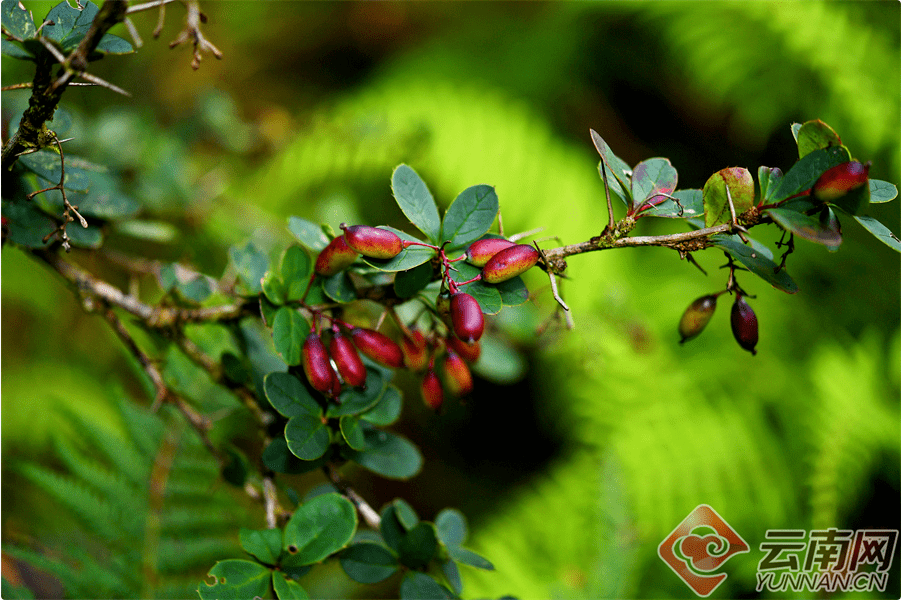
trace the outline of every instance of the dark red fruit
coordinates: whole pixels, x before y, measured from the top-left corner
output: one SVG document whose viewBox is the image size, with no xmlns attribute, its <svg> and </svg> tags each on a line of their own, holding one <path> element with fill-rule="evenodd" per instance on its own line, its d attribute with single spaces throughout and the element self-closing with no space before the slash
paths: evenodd
<svg viewBox="0 0 901 600">
<path fill-rule="evenodd" d="M 540 254 L 533 246 L 518 244 L 500 251 L 494 255 L 485 265 L 482 271 L 482 280 L 488 283 L 496 284 L 510 279 L 521 274 L 536 264 L 540 258 Z"/>
<path fill-rule="evenodd" d="M 473 382 L 471 373 L 468 367 L 462 358 L 452 351 L 448 351 L 444 363 L 444 369 L 445 381 L 451 393 L 457 396 L 462 396 L 471 392 L 473 388 Z"/>
<path fill-rule="evenodd" d="M 344 236 L 338 236 L 331 241 L 319 254 L 316 260 L 314 269 L 316 274 L 327 277 L 334 275 L 348 268 L 356 259 L 358 255 L 356 251 L 349 247 L 346 242 Z"/>
<path fill-rule="evenodd" d="M 347 226 L 342 223 L 341 227 L 344 231 L 344 237 L 347 245 L 355 251 L 367 257 L 379 259 L 389 259 L 398 255 L 403 249 L 402 239 L 394 233 L 388 230 L 362 225 Z"/>
<path fill-rule="evenodd" d="M 758 322 L 755 314 L 742 295 L 737 294 L 735 302 L 732 307 L 731 314 L 731 324 L 734 337 L 742 348 L 756 355 L 755 347 L 758 342 Z"/>
<path fill-rule="evenodd" d="M 450 304 L 450 314 L 454 332 L 458 338 L 469 344 L 477 341 L 482 335 L 484 328 L 484 319 L 481 308 L 475 298 L 464 292 L 451 293 Z"/>
<path fill-rule="evenodd" d="M 449 336 L 445 341 L 446 341 L 447 346 L 459 355 L 466 361 L 471 363 L 477 361 L 481 353 L 481 349 L 480 342 L 476 342 L 469 344 L 453 336 Z"/>
<path fill-rule="evenodd" d="M 443 403 L 444 397 L 443 391 L 440 380 L 434 370 L 432 362 L 429 367 L 424 376 L 421 386 L 422 397 L 426 405 L 433 410 L 438 411 L 441 407 Z"/>
<path fill-rule="evenodd" d="M 426 367 L 428 360 L 426 342 L 424 335 L 418 330 L 414 329 L 410 331 L 410 335 L 404 335 L 401 344 L 404 356 L 405 363 L 408 368 L 414 371 L 421 371 Z"/>
<path fill-rule="evenodd" d="M 344 382 L 355 387 L 364 387 L 367 376 L 367 371 L 356 349 L 350 339 L 339 332 L 334 332 L 329 348 L 330 353 Z"/>
<path fill-rule="evenodd" d="M 488 238 L 473 242 L 469 247 L 466 253 L 468 262 L 478 267 L 482 267 L 495 255 L 501 251 L 512 246 L 516 245 L 516 243 L 506 239 L 500 238 Z"/>
<path fill-rule="evenodd" d="M 394 368 L 402 368 L 404 364 L 403 353 L 399 345 L 385 335 L 373 330 L 356 327 L 351 332 L 354 344 L 363 354 L 382 365 Z"/>
<path fill-rule="evenodd" d="M 324 393 L 329 392 L 333 386 L 333 371 L 329 362 L 329 357 L 319 335 L 315 333 L 310 333 L 302 345 L 302 361 L 303 369 L 311 386 L 315 389 Z"/>
<path fill-rule="evenodd" d="M 699 335 L 707 325 L 714 313 L 716 306 L 717 294 L 703 296 L 697 299 L 687 308 L 680 321 L 678 327 L 681 338 L 680 344 Z"/>
</svg>

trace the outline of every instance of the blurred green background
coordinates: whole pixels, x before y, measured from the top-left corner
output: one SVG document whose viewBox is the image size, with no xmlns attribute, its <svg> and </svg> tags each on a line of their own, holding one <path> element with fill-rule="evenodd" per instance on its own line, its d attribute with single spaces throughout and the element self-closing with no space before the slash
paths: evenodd
<svg viewBox="0 0 901 600">
<path fill-rule="evenodd" d="M 100 60 L 91 70 L 134 94 L 127 99 L 98 88 L 71 88 L 64 97 L 71 151 L 117 170 L 145 209 L 141 217 L 172 223 L 156 243 L 113 234 L 106 247 L 159 260 L 180 261 L 218 279 L 228 267 L 228 247 L 251 240 L 275 256 L 292 241 L 284 225 L 291 214 L 319 222 L 407 225 L 390 196 L 390 172 L 401 161 L 416 168 L 443 208 L 468 185 L 496 185 L 507 233 L 537 228 L 570 244 L 598 235 L 607 219 L 589 128 L 594 128 L 629 165 L 654 156 L 668 157 L 680 172 L 679 188 L 701 188 L 709 175 L 726 166 L 789 168 L 798 157 L 789 124 L 819 118 L 833 126 L 856 159 L 872 162 L 871 177 L 901 183 L 901 79 L 899 6 L 896 2 L 400 3 L 206 2 L 206 34 L 225 54 L 221 62 L 207 55 L 194 73 L 187 47 L 166 48 L 181 28 L 182 7 L 170 6 L 160 41 L 150 39 L 157 13 L 135 15 L 145 45 L 136 54 Z M 422 475 L 400 484 L 349 471 L 360 492 L 376 506 L 403 496 L 428 520 L 445 506 L 458 506 L 471 520 L 474 548 L 494 562 L 497 572 L 464 572 L 466 597 L 694 597 L 656 555 L 657 544 L 699 503 L 711 504 L 753 548 L 726 563 L 728 578 L 713 597 L 753 597 L 760 543 L 767 528 L 899 528 L 899 257 L 848 218 L 839 253 L 799 239 L 787 267 L 802 291 L 791 297 L 746 274 L 740 280 L 760 321 L 759 355 L 752 357 L 731 340 L 726 296 L 703 337 L 680 347 L 675 325 L 691 300 L 724 287 L 723 256 L 712 250 L 695 256 L 709 276 L 664 249 L 633 249 L 571 257 L 562 291 L 575 316 L 575 331 L 534 332 L 554 307 L 541 272 L 526 279 L 538 298 L 532 307 L 503 312 L 494 323 L 522 362 L 521 379 L 500 383 L 480 378 L 474 398 L 436 418 L 420 406 L 415 378 L 399 375 L 407 400 L 400 430 L 420 445 L 427 460 Z M 88 538 L 14 468 L 23 461 L 56 467 L 60 439 L 78 443 L 69 423 L 75 413 L 111 436 L 126 436 L 116 402 L 150 403 L 120 345 L 54 276 L 12 247 L 2 251 L 3 542 L 56 548 Z M 310 573 L 312 593 L 322 597 L 372 596 L 331 567 Z M 231 405 L 201 377 L 187 373 L 201 406 Z M 3 86 L 30 80 L 29 65 L 3 57 Z M 899 202 L 871 206 L 868 214 L 899 231 Z M 27 101 L 27 91 L 3 92 L 3 127 Z M 239 550 L 214 545 L 197 560 L 197 574 Z M 235 494 L 242 524 L 261 528 L 262 516 Z M 668 220 L 642 219 L 637 234 L 675 232 Z M 82 260 L 124 287 L 129 284 L 102 260 L 87 256 Z M 885 597 L 901 596 L 897 556 Z M 23 2 L 39 19 L 54 2 Z M 320 482 L 310 476 L 295 478 L 301 491 Z M 753 232 L 771 246 L 779 235 Z M 377 593 L 396 594 L 391 580 Z M 54 584 L 37 581 L 50 596 Z"/>
</svg>

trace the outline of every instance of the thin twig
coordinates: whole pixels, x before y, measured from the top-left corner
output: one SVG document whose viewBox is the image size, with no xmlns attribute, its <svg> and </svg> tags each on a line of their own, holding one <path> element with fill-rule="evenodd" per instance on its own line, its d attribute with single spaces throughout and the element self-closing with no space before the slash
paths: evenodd
<svg viewBox="0 0 901 600">
<path fill-rule="evenodd" d="M 335 466 L 330 463 L 326 463 L 323 467 L 323 471 L 339 492 L 354 504 L 363 519 L 371 529 L 379 530 L 380 525 L 380 516 L 358 493 L 354 491 L 350 485 L 340 474 Z"/>
<path fill-rule="evenodd" d="M 191 65 L 195 71 L 199 68 L 202 57 L 202 52 L 207 51 L 211 53 L 217 59 L 222 59 L 223 55 L 219 49 L 204 37 L 200 29 L 200 24 L 205 18 L 199 7 L 198 0 L 185 0 L 185 4 L 187 9 L 186 22 L 185 26 L 182 30 L 177 38 L 170 43 L 170 49 L 184 42 L 190 41 L 193 45 L 193 57 Z"/>
</svg>

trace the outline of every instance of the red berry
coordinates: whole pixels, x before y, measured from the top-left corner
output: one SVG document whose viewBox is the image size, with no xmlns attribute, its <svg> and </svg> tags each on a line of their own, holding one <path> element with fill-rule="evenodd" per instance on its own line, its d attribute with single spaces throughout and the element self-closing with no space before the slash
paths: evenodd
<svg viewBox="0 0 901 600">
<path fill-rule="evenodd" d="M 533 246 L 518 244 L 501 251 L 494 255 L 485 265 L 482 271 L 482 280 L 488 283 L 500 283 L 519 275 L 535 265 L 540 258 L 540 254 Z"/>
<path fill-rule="evenodd" d="M 351 332 L 354 343 L 359 350 L 368 357 L 382 365 L 394 368 L 402 368 L 404 364 L 403 353 L 399 345 L 385 335 L 373 330 L 356 327 Z"/>
<path fill-rule="evenodd" d="M 445 341 L 447 346 L 459 355 L 466 361 L 471 363 L 477 361 L 481 353 L 481 349 L 480 342 L 467 343 L 454 336 L 449 336 Z"/>
<path fill-rule="evenodd" d="M 756 355 L 755 347 L 758 341 L 758 322 L 755 314 L 744 298 L 741 294 L 737 294 L 735 302 L 732 307 L 731 314 L 731 324 L 733 333 L 736 340 L 742 348 Z"/>
<path fill-rule="evenodd" d="M 477 267 L 482 267 L 495 255 L 500 251 L 515 245 L 515 242 L 501 238 L 486 238 L 472 243 L 467 250 L 467 261 Z"/>
<path fill-rule="evenodd" d="M 333 371 L 330 364 L 328 355 L 319 335 L 315 333 L 310 333 L 302 345 L 302 361 L 303 369 L 311 386 L 315 389 L 325 393 L 330 391 L 333 386 Z"/>
<path fill-rule="evenodd" d="M 410 335 L 404 335 L 401 342 L 405 363 L 408 368 L 414 371 L 422 371 L 426 366 L 428 361 L 425 337 L 419 330 L 414 329 L 410 331 Z"/>
<path fill-rule="evenodd" d="M 468 367 L 462 358 L 452 351 L 448 351 L 444 363 L 444 369 L 445 381 L 451 393 L 457 396 L 465 395 L 471 392 L 473 388 L 473 382 L 471 373 Z"/>
<path fill-rule="evenodd" d="M 362 225 L 347 226 L 342 223 L 341 227 L 344 231 L 344 237 L 348 246 L 358 253 L 371 258 L 382 259 L 389 259 L 398 255 L 403 249 L 402 239 L 394 233 L 388 230 Z"/>
<path fill-rule="evenodd" d="M 680 343 L 684 342 L 695 337 L 701 333 L 708 323 L 714 313 L 716 306 L 717 295 L 714 294 L 701 297 L 697 299 L 687 308 L 680 321 L 678 327 L 681 338 Z"/>
<path fill-rule="evenodd" d="M 355 387 L 364 387 L 367 376 L 367 371 L 356 349 L 350 339 L 338 331 L 335 331 L 329 347 L 330 353 L 344 382 Z"/>
<path fill-rule="evenodd" d="M 458 338 L 470 344 L 478 340 L 482 335 L 484 328 L 484 319 L 481 308 L 476 300 L 471 295 L 461 292 L 451 294 L 450 303 L 450 314 L 454 332 Z"/>
<path fill-rule="evenodd" d="M 319 254 L 315 263 L 315 273 L 326 277 L 334 275 L 348 268 L 357 259 L 357 253 L 347 245 L 344 236 L 338 236 L 331 241 Z"/>
<path fill-rule="evenodd" d="M 421 386 L 421 391 L 424 402 L 431 409 L 437 411 L 441 408 L 444 398 L 443 392 L 440 381 L 434 370 L 432 362 L 424 376 Z"/>
</svg>

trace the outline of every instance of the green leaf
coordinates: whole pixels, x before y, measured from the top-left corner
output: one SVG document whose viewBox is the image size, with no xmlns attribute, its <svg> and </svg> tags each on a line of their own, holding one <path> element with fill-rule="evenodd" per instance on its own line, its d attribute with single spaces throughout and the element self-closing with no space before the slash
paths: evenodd
<svg viewBox="0 0 901 600">
<path fill-rule="evenodd" d="M 284 416 L 289 418 L 301 415 L 309 415 L 320 416 L 322 412 L 321 406 L 311 395 L 308 390 L 296 376 L 283 372 L 273 372 L 266 375 L 264 379 L 264 390 L 267 398 L 274 409 Z"/>
<path fill-rule="evenodd" d="M 11 35 L 21 40 L 36 37 L 36 28 L 31 15 L 29 11 L 22 6 L 16 1 L 8 1 L 0 3 L 0 14 L 2 14 L 2 27 Z"/>
<path fill-rule="evenodd" d="M 831 146 L 842 146 L 842 141 L 836 132 L 828 125 L 820 120 L 813 120 L 805 123 L 798 129 L 795 135 L 799 151 L 799 159 L 816 150 L 827 148 Z"/>
<path fill-rule="evenodd" d="M 0 51 L 4 55 L 17 59 L 34 60 L 34 56 L 29 51 L 24 48 L 24 45 L 17 42 L 5 39 L 1 39 L 0 42 Z M 16 4 L 12 2 L 7 2 L 2 4 L 4 7 L 11 4 Z"/>
<path fill-rule="evenodd" d="M 284 437 L 279 437 L 272 440 L 263 452 L 262 457 L 263 464 L 274 472 L 288 474 L 299 474 L 321 469 L 327 460 L 325 456 L 312 461 L 307 461 L 299 459 L 288 449 L 287 442 Z"/>
<path fill-rule="evenodd" d="M 345 415 L 340 418 L 339 424 L 341 433 L 349 447 L 355 450 L 365 450 L 365 439 L 364 432 L 360 425 L 359 418 L 351 415 Z"/>
<path fill-rule="evenodd" d="M 301 414 L 290 419 L 285 428 L 285 437 L 289 450 L 300 459 L 310 461 L 322 457 L 328 449 L 330 444 L 330 430 L 319 416 L 308 414 Z"/>
<path fill-rule="evenodd" d="M 503 306 L 518 306 L 523 304 L 529 300 L 529 293 L 521 277 L 517 276 L 500 283 L 491 285 L 499 293 Z"/>
<path fill-rule="evenodd" d="M 442 571 L 444 574 L 454 593 L 458 595 L 462 593 L 463 584 L 462 582 L 462 578 L 456 563 L 450 559 L 442 562 Z"/>
<path fill-rule="evenodd" d="M 198 276 L 185 283 L 178 283 L 177 288 L 182 297 L 188 300 L 199 303 L 204 301 L 212 294 L 213 290 L 209 280 L 203 274 Z"/>
<path fill-rule="evenodd" d="M 229 252 L 232 261 L 235 266 L 238 275 L 244 285 L 251 295 L 259 294 L 262 290 L 261 281 L 269 267 L 269 258 L 252 243 L 254 242 L 249 242 L 242 248 L 232 247 Z"/>
<path fill-rule="evenodd" d="M 362 257 L 363 261 L 377 269 L 384 271 L 407 271 L 430 260 L 436 255 L 436 251 L 430 248 L 423 246 L 411 246 L 404 249 L 394 258 L 383 260 L 366 257 Z M 382 229 L 390 230 L 399 236 L 403 240 L 420 242 L 422 241 L 401 231 L 384 225 Z"/>
<path fill-rule="evenodd" d="M 78 225 L 76 220 L 67 229 L 67 234 L 73 246 L 87 248 L 99 248 L 102 244 L 104 238 L 102 229 L 95 225 L 84 228 Z"/>
<path fill-rule="evenodd" d="M 460 287 L 460 290 L 473 296 L 478 302 L 484 314 L 497 314 L 503 307 L 504 303 L 497 285 L 486 284 L 479 280 Z M 459 282 L 470 280 L 480 273 L 481 269 L 464 262 L 453 263 L 457 271 L 451 271 L 450 276 L 454 281 Z M 516 301 L 515 292 L 508 292 L 512 302 Z M 515 288 L 516 284 L 510 287 L 505 289 Z"/>
<path fill-rule="evenodd" d="M 202 581 L 197 592 L 203 600 L 245 600 L 249 598 L 265 596 L 269 590 L 271 570 L 258 563 L 245 560 L 231 559 L 217 562 L 208 574 L 216 578 L 216 582 L 212 585 Z"/>
<path fill-rule="evenodd" d="M 869 179 L 870 201 L 872 203 L 880 203 L 889 202 L 898 196 L 898 190 L 896 186 L 890 182 L 873 179 Z"/>
<path fill-rule="evenodd" d="M 485 570 L 494 570 L 493 564 L 485 558 L 470 550 L 457 546 L 450 546 L 448 549 L 450 555 L 455 561 Z"/>
<path fill-rule="evenodd" d="M 62 174 L 60 166 L 60 154 L 52 149 L 44 149 L 37 152 L 30 153 L 20 157 L 18 163 L 27 170 L 34 173 L 50 185 L 55 185 L 59 183 Z M 64 186 L 67 191 L 86 192 L 91 186 L 91 178 L 89 172 L 83 169 L 66 164 Z M 68 159 L 67 163 L 73 158 L 66 153 Z M 62 206 L 62 201 L 60 196 L 60 206 Z M 79 203 L 79 209 L 83 208 Z"/>
<path fill-rule="evenodd" d="M 395 292 L 399 298 L 410 298 L 429 284 L 432 278 L 434 270 L 430 262 L 426 262 L 409 270 L 397 272 L 394 282 L 394 286 Z"/>
<path fill-rule="evenodd" d="M 239 532 L 239 539 L 242 548 L 261 562 L 268 565 L 276 565 L 281 552 L 282 542 L 282 533 L 280 529 L 272 528 L 274 529 L 254 530 L 246 528 L 241 528 Z"/>
<path fill-rule="evenodd" d="M 631 189 L 635 211 L 643 204 L 656 205 L 668 199 L 657 194 L 670 194 L 676 189 L 678 178 L 677 172 L 668 159 L 662 158 L 652 158 L 641 162 L 635 166 L 631 180 Z"/>
<path fill-rule="evenodd" d="M 331 418 L 347 415 L 356 415 L 374 406 L 378 401 L 387 386 L 388 380 L 381 370 L 367 366 L 366 388 L 362 389 L 347 387 L 339 394 L 339 403 L 329 403 L 326 415 Z"/>
<path fill-rule="evenodd" d="M 409 531 L 419 523 L 419 518 L 415 511 L 405 500 L 398 498 L 393 501 L 398 519 L 403 527 Z"/>
<path fill-rule="evenodd" d="M 871 217 L 854 215 L 854 217 L 860 224 L 881 241 L 897 252 L 901 252 L 901 240 L 884 225 L 877 220 Z"/>
<path fill-rule="evenodd" d="M 616 193 L 629 208 L 632 204 L 631 193 L 631 183 L 629 174 L 632 170 L 627 163 L 615 155 L 603 139 L 594 130 L 590 130 L 592 140 L 605 166 L 608 177 L 608 182 L 611 192 Z M 598 172 L 601 173 L 601 167 L 599 163 Z"/>
<path fill-rule="evenodd" d="M 365 435 L 367 450 L 360 452 L 349 452 L 348 458 L 375 473 L 390 479 L 408 479 L 416 475 L 421 469 L 423 460 L 418 448 L 407 439 L 395 434 L 376 429 L 366 431 Z"/>
<path fill-rule="evenodd" d="M 376 405 L 360 415 L 360 418 L 375 425 L 385 426 L 394 422 L 399 418 L 402 408 L 402 397 L 400 391 L 395 386 L 388 386 L 388 387 Z"/>
<path fill-rule="evenodd" d="M 507 385 L 522 379 L 527 369 L 527 365 L 523 355 L 507 342 L 495 336 L 483 335 L 480 341 L 482 351 L 478 361 L 472 367 L 473 371 L 483 378 L 496 383 Z"/>
<path fill-rule="evenodd" d="M 426 567 L 435 555 L 438 547 L 434 524 L 426 522 L 419 522 L 409 530 L 401 540 L 398 549 L 400 562 L 411 569 L 420 569 Z"/>
<path fill-rule="evenodd" d="M 328 493 L 316 497 L 300 506 L 285 526 L 283 542 L 283 549 L 293 556 L 295 564 L 310 564 L 319 562 L 346 546 L 353 536 L 357 525 L 357 515 L 356 510 L 351 502 L 337 493 Z"/>
<path fill-rule="evenodd" d="M 331 276 L 323 279 L 322 288 L 326 296 L 338 303 L 348 303 L 357 299 L 356 290 L 346 270 Z"/>
<path fill-rule="evenodd" d="M 435 523 L 438 537 L 446 546 L 458 546 L 465 542 L 468 536 L 468 528 L 465 517 L 459 510 L 453 509 L 444 509 L 436 516 Z"/>
<path fill-rule="evenodd" d="M 223 479 L 228 483 L 236 487 L 242 488 L 246 482 L 249 469 L 249 462 L 245 454 L 232 445 L 228 445 L 225 449 L 226 459 L 220 471 Z"/>
<path fill-rule="evenodd" d="M 754 273 L 778 289 L 794 295 L 798 290 L 797 285 L 783 268 L 777 272 L 778 265 L 757 249 L 746 246 L 738 240 L 737 236 L 717 236 L 710 237 L 713 244 L 727 251 L 732 257 Z"/>
<path fill-rule="evenodd" d="M 405 164 L 401 164 L 395 170 L 392 176 L 392 188 L 394 196 L 401 210 L 415 226 L 427 236 L 436 245 L 440 245 L 440 238 L 441 223 L 436 205 L 433 197 L 426 185 L 415 171 Z"/>
<path fill-rule="evenodd" d="M 781 169 L 777 168 L 772 168 L 761 166 L 758 170 L 758 178 L 760 189 L 760 196 L 762 200 L 768 202 L 772 194 L 779 186 L 783 176 Z"/>
<path fill-rule="evenodd" d="M 11 202 L 3 199 L 2 204 L 2 214 L 9 222 L 9 229 L 8 240 L 13 243 L 32 248 L 41 248 L 47 246 L 43 241 L 44 237 L 52 233 L 56 228 L 51 220 L 30 202 L 24 201 Z M 70 229 L 76 228 L 70 225 Z"/>
<path fill-rule="evenodd" d="M 783 208 L 776 208 L 763 211 L 783 228 L 802 238 L 833 248 L 838 247 L 842 241 L 840 232 L 823 223 L 819 219 L 791 210 Z"/>
<path fill-rule="evenodd" d="M 641 212 L 641 216 L 649 216 L 671 218 L 692 218 L 701 216 L 703 213 L 703 192 L 699 189 L 686 189 L 673 192 L 671 195 L 679 200 L 678 204 L 674 201 L 668 198 L 664 199 L 653 207 Z"/>
<path fill-rule="evenodd" d="M 295 237 L 302 244 L 312 251 L 317 253 L 326 247 L 330 241 L 319 226 L 307 220 L 294 216 L 290 216 L 288 226 L 289 230 Z"/>
<path fill-rule="evenodd" d="M 786 173 L 779 184 L 767 200 L 770 203 L 777 203 L 812 187 L 818 178 L 828 169 L 842 163 L 850 161 L 850 156 L 846 148 L 838 146 L 813 151 L 802 158 Z"/>
<path fill-rule="evenodd" d="M 106 33 L 99 43 L 96 49 L 104 53 L 118 55 L 133 53 L 134 49 L 130 42 L 114 34 Z"/>
<path fill-rule="evenodd" d="M 730 223 L 732 218 L 728 200 L 729 196 L 731 197 L 736 217 L 752 207 L 755 198 L 753 178 L 748 170 L 740 167 L 733 167 L 720 170 L 709 178 L 703 187 L 703 199 L 705 222 L 706 228 L 725 223 Z"/>
<path fill-rule="evenodd" d="M 441 585 L 428 575 L 420 572 L 410 571 L 405 574 L 400 587 L 400 596 L 401 600 L 438 600 L 452 597 L 449 590 Z"/>
<path fill-rule="evenodd" d="M 287 301 L 298 301 L 303 297 L 309 283 L 312 272 L 312 265 L 310 257 L 305 250 L 298 246 L 291 246 L 285 250 L 281 260 L 280 271 L 281 279 L 285 286 Z"/>
<path fill-rule="evenodd" d="M 366 584 L 377 583 L 391 576 L 397 571 L 399 566 L 397 560 L 390 550 L 379 544 L 363 542 L 351 545 L 344 549 L 339 556 L 340 564 L 347 575 L 355 581 Z"/>
<path fill-rule="evenodd" d="M 50 21 L 54 24 L 45 25 L 42 30 L 42 35 L 47 38 L 58 42 L 62 45 L 63 40 L 72 33 L 76 23 L 83 12 L 73 8 L 64 0 L 52 8 L 45 18 L 45 21 Z M 86 6 L 92 6 L 95 15 L 97 11 L 97 7 L 90 2 Z M 83 28 L 82 37 L 87 30 L 84 23 L 82 23 Z M 69 50 L 77 46 L 76 42 Z M 89 28 L 90 21 L 86 24 Z M 89 12 L 89 16 L 93 17 Z"/>
<path fill-rule="evenodd" d="M 274 324 L 274 318 L 280 306 L 275 305 L 264 296 L 259 296 L 260 308 L 260 312 L 264 325 L 270 328 L 272 328 Z"/>
<path fill-rule="evenodd" d="M 395 551 L 397 551 L 403 538 L 406 533 L 398 517 L 396 508 L 393 504 L 389 504 L 380 512 L 380 532 L 387 546 Z"/>
<path fill-rule="evenodd" d="M 267 271 L 263 278 L 261 278 L 261 287 L 266 299 L 272 304 L 280 306 L 286 302 L 287 298 L 287 289 L 281 277 L 272 271 Z"/>
<path fill-rule="evenodd" d="M 115 224 L 115 230 L 117 233 L 138 239 L 146 240 L 162 244 L 175 241 L 179 235 L 179 230 L 173 225 L 164 221 L 144 220 L 132 219 Z"/>
<path fill-rule="evenodd" d="M 294 308 L 286 306 L 278 309 L 273 320 L 273 327 L 272 332 L 275 349 L 287 365 L 299 365 L 301 361 L 301 354 L 303 342 L 310 332 L 310 328 L 303 316 Z"/>
<path fill-rule="evenodd" d="M 477 185 L 468 188 L 459 194 L 452 203 L 445 214 L 441 235 L 442 241 L 451 241 L 446 250 L 450 251 L 461 248 L 478 239 L 488 231 L 497 215 L 499 207 L 498 198 L 494 188 L 487 185 Z"/>
<path fill-rule="evenodd" d="M 272 571 L 272 580 L 273 588 L 279 600 L 308 600 L 309 596 L 305 589 L 295 581 L 288 579 L 283 572 Z"/>
</svg>

